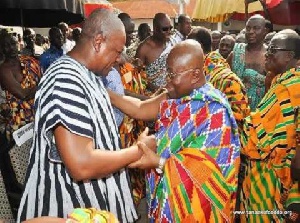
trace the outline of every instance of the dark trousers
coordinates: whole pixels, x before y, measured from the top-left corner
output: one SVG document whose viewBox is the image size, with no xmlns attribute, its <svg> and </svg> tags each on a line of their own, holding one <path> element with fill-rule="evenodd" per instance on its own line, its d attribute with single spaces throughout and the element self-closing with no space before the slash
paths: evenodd
<svg viewBox="0 0 300 223">
<path fill-rule="evenodd" d="M 1 133 L 0 136 L 0 170 L 2 175 L 8 198 L 11 208 L 13 216 L 16 218 L 19 205 L 21 196 L 23 191 L 23 187 L 22 186 L 17 180 L 16 175 L 12 166 L 11 161 L 9 154 L 9 150 L 13 147 L 14 143 L 13 142 L 9 142 L 6 138 L 5 133 Z"/>
</svg>

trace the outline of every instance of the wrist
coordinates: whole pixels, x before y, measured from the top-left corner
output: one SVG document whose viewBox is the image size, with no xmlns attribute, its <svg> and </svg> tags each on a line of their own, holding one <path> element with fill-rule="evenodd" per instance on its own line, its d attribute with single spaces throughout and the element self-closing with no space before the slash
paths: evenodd
<svg viewBox="0 0 300 223">
<path fill-rule="evenodd" d="M 166 159 L 161 157 L 160 157 L 158 161 L 158 162 L 157 166 L 156 171 L 158 174 L 162 174 L 164 172 L 164 168 L 166 161 Z"/>
<path fill-rule="evenodd" d="M 132 149 L 134 153 L 133 158 L 133 162 L 139 160 L 143 154 L 143 153 L 139 148 L 137 144 L 135 144 L 131 146 L 131 150 Z"/>
</svg>

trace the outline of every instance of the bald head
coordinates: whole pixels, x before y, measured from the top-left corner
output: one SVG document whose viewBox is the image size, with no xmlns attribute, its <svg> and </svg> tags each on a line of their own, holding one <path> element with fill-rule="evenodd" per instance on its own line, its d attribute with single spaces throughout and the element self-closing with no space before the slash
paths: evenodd
<svg viewBox="0 0 300 223">
<path fill-rule="evenodd" d="M 203 56 L 204 58 L 203 51 L 201 45 L 201 44 L 194 40 L 190 39 L 183 41 L 182 42 L 175 45 L 174 47 L 170 52 L 167 59 L 167 64 L 172 63 L 178 64 L 175 66 L 185 66 L 189 68 L 202 68 L 203 66 Z"/>
<path fill-rule="evenodd" d="M 155 14 L 153 21 L 153 26 L 155 27 L 160 26 L 161 21 L 167 18 L 169 18 L 169 16 L 167 14 L 163 13 L 159 13 Z"/>
<path fill-rule="evenodd" d="M 82 36 L 88 36 L 93 37 L 97 35 L 97 34 L 101 34 L 105 36 L 110 36 L 121 31 L 121 32 L 125 32 L 124 26 L 120 19 L 111 11 L 107 9 L 95 9 L 85 21 L 83 25 L 82 32 Z"/>
<path fill-rule="evenodd" d="M 245 36 L 248 47 L 253 47 L 257 45 L 262 45 L 264 44 L 264 40 L 267 33 L 266 29 L 265 24 L 266 23 L 265 18 L 260 15 L 254 15 L 249 18 L 246 24 L 246 31 Z"/>
<path fill-rule="evenodd" d="M 285 29 L 280 31 L 276 34 L 290 34 L 296 36 L 299 34 L 295 31 L 291 29 Z"/>
<path fill-rule="evenodd" d="M 259 20 L 265 28 L 266 24 L 266 19 L 262 16 L 258 14 L 256 14 L 252 16 L 248 19 L 247 23 L 248 22 L 252 20 Z"/>
<path fill-rule="evenodd" d="M 167 59 L 167 64 L 169 80 L 167 87 L 169 89 L 173 89 L 169 92 L 173 92 L 170 95 L 171 98 L 180 98 L 190 94 L 195 89 L 200 87 L 206 83 L 205 77 L 203 73 L 203 51 L 201 47 L 201 44 L 194 40 L 189 39 L 182 42 L 176 45 L 170 52 Z"/>
<path fill-rule="evenodd" d="M 300 59 L 300 36 L 294 30 L 286 29 L 275 34 L 271 41 L 271 43 L 281 41 L 283 44 L 285 49 L 288 49 L 294 52 L 294 58 L 298 60 Z"/>
<path fill-rule="evenodd" d="M 125 28 L 126 36 L 126 47 L 129 47 L 133 38 L 133 36 L 132 34 L 134 33 L 135 25 L 130 16 L 128 15 L 130 14 L 124 13 L 120 13 L 118 16 L 118 17 L 122 22 Z"/>
</svg>

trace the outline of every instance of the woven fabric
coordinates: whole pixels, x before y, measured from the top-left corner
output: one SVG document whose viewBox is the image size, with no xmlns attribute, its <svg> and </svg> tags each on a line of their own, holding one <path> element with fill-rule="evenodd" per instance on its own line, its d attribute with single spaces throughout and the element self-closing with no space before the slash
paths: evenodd
<svg viewBox="0 0 300 223">
<path fill-rule="evenodd" d="M 6 100 L 11 110 L 11 117 L 6 127 L 7 136 L 9 140 L 13 132 L 23 126 L 33 121 L 34 117 L 34 99 L 25 100 L 17 98 L 12 94 L 8 91 L 6 91 Z M 23 78 L 21 82 L 21 88 L 26 89 L 32 88 L 37 86 L 40 80 L 41 76 L 41 72 L 38 61 L 32 57 L 26 56 L 20 56 L 20 61 Z"/>
<path fill-rule="evenodd" d="M 206 84 L 200 88 L 193 91 L 192 94 L 181 99 L 164 101 L 161 105 L 160 115 L 157 125 L 157 135 L 158 147 L 157 151 L 160 156 L 167 159 L 163 175 L 157 175 L 154 170 L 147 174 L 147 191 L 149 206 L 149 214 L 151 222 L 230 222 L 231 218 L 231 211 L 235 204 L 235 195 L 237 183 L 237 174 L 239 159 L 239 153 L 240 145 L 238 136 L 237 125 L 227 101 L 221 94 L 209 84 Z"/>
<path fill-rule="evenodd" d="M 295 137 L 294 108 L 300 104 L 300 96 L 299 92 L 300 84 L 300 68 L 296 69 L 292 69 L 283 74 L 277 76 L 273 81 L 270 89 L 258 106 L 257 110 L 246 119 L 242 136 L 242 153 L 248 157 L 246 169 L 246 174 L 241 195 L 242 205 L 241 209 L 250 211 L 263 210 L 289 210 L 289 205 L 300 203 L 300 194 L 298 188 L 298 184 L 292 181 L 290 172 L 291 160 L 295 153 L 295 149 L 296 141 Z M 243 220 L 249 222 L 284 222 L 284 216 L 276 213 L 275 214 L 257 215 L 242 215 Z"/>
<path fill-rule="evenodd" d="M 74 220 L 71 222 L 86 223 L 117 223 L 119 222 L 115 216 L 109 212 L 107 211 L 95 210 L 97 209 L 91 208 L 85 209 L 81 208 L 77 208 L 70 214 L 68 216 L 68 220 Z"/>
<path fill-rule="evenodd" d="M 15 221 L 13 217 L 13 216 L 10 205 L 7 195 L 5 186 L 3 178 L 1 171 L 0 172 L 0 223 L 2 223 L 2 219 L 3 221 L 3 223 L 14 223 Z"/>
<path fill-rule="evenodd" d="M 245 86 L 248 98 L 250 103 L 249 104 L 252 112 L 256 110 L 257 106 L 261 101 L 265 93 L 265 75 L 258 73 L 258 71 L 246 67 L 246 44 L 244 43 L 236 43 L 233 52 L 232 71 L 237 74 L 239 78 L 241 78 L 242 81 Z"/>
<path fill-rule="evenodd" d="M 146 80 L 146 73 L 143 71 L 138 71 L 131 63 L 126 63 L 120 67 L 121 71 L 121 77 L 124 88 L 125 89 L 134 93 L 138 94 L 145 95 L 146 85 L 145 78 Z M 122 146 L 122 148 L 126 148 L 130 146 L 135 143 L 137 139 L 140 134 L 145 128 L 145 123 L 142 121 L 133 119 L 126 115 L 124 115 L 123 121 L 119 129 Z M 131 181 L 133 192 L 134 201 L 137 206 L 140 201 L 145 195 L 145 173 L 143 170 L 135 169 L 129 169 L 129 173 Z"/>
<path fill-rule="evenodd" d="M 240 78 L 236 74 L 232 72 L 229 65 L 223 57 L 218 53 L 219 52 L 214 51 L 206 55 L 204 62 L 204 72 L 206 76 L 207 81 L 209 81 L 215 88 L 219 90 L 226 95 L 226 99 L 227 98 L 239 127 L 242 126 L 242 120 L 247 117 L 250 113 L 250 109 L 245 87 Z"/>
</svg>

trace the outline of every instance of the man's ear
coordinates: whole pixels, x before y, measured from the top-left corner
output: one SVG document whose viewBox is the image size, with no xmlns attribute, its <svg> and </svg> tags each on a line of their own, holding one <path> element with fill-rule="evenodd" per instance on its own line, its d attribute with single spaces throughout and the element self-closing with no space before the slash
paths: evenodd
<svg viewBox="0 0 300 223">
<path fill-rule="evenodd" d="M 194 84 L 199 83 L 200 79 L 201 81 L 201 75 L 203 74 L 199 73 L 202 71 L 199 69 L 195 69 L 195 70 L 192 74 L 192 78 L 191 83 Z"/>
<path fill-rule="evenodd" d="M 96 52 L 99 52 L 101 48 L 101 44 L 103 43 L 104 39 L 103 35 L 101 34 L 97 34 L 93 39 L 93 45 Z"/>
<path fill-rule="evenodd" d="M 287 54 L 289 60 L 290 60 L 294 59 L 295 55 L 296 54 L 292 51 L 288 51 Z"/>
<path fill-rule="evenodd" d="M 264 39 L 268 33 L 267 28 L 265 26 L 263 30 L 264 34 Z"/>
</svg>

